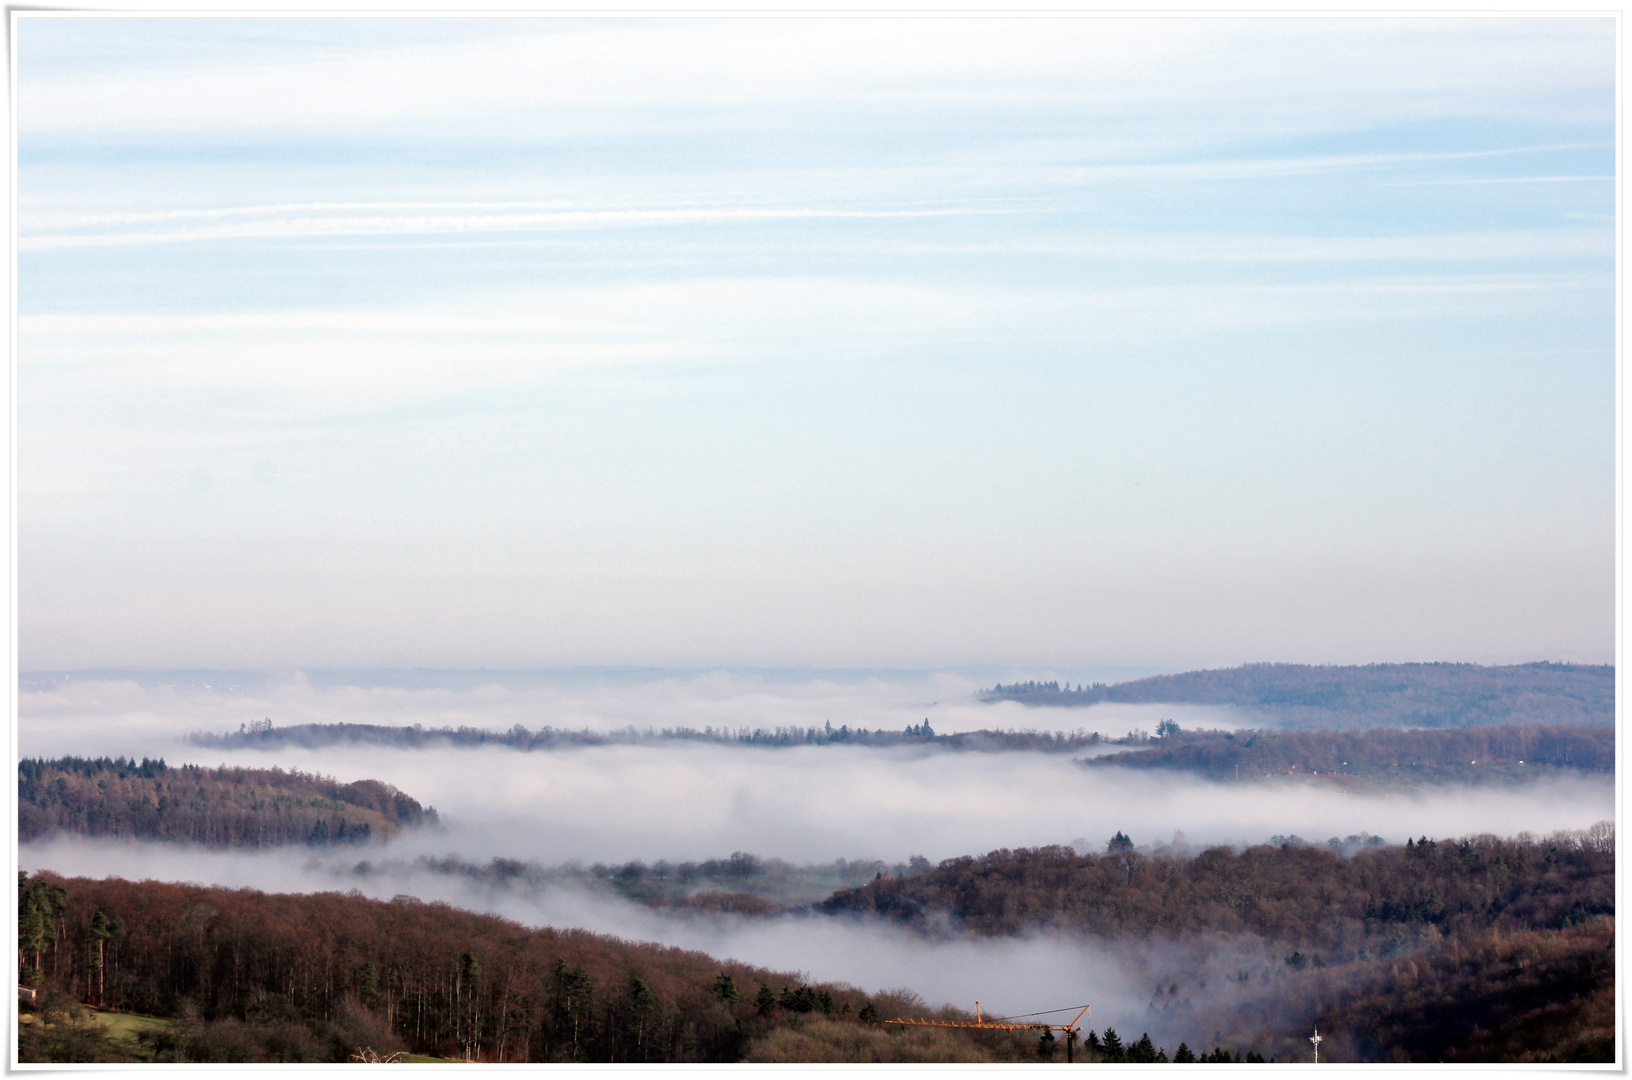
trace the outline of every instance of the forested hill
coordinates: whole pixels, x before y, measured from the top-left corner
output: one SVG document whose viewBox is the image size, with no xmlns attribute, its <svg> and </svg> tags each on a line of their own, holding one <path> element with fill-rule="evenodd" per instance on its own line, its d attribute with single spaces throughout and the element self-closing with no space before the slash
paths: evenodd
<svg viewBox="0 0 1632 1080">
<path fill-rule="evenodd" d="M 1584 832 L 1507 839 L 1485 836 L 1387 846 L 1357 836 L 1316 847 L 1292 838 L 1238 852 L 1218 847 L 1193 856 L 1141 851 L 1119 832 L 1103 854 L 1078 854 L 1066 847 L 1019 850 L 946 860 L 932 871 L 907 878 L 885 878 L 837 894 L 817 907 L 833 915 L 881 918 L 935 935 L 1020 936 L 1047 930 L 1086 933 L 1112 942 L 1136 940 L 1141 954 L 1170 965 L 1149 1002 L 1151 1013 L 1190 1030 L 1226 1032 L 1226 1044 L 1286 1059 L 1314 1023 L 1331 1039 L 1321 1058 L 1339 1061 L 1613 1061 L 1615 1041 L 1614 960 L 1615 857 L 1612 825 L 1606 821 Z M 1219 998 L 1219 971 L 1175 945 L 1215 943 L 1230 991 Z"/>
<path fill-rule="evenodd" d="M 170 767 L 163 761 L 73 757 L 50 760 L 24 759 L 18 766 L 18 838 L 26 842 L 57 833 L 187 841 L 209 845 L 258 847 L 296 843 L 320 845 L 386 839 L 400 829 L 436 823 L 437 813 L 394 787 L 372 779 L 343 784 L 329 777 L 277 769 Z"/>
<path fill-rule="evenodd" d="M 1245 933 L 1335 962 L 1409 948 L 1454 934 L 1557 928 L 1614 910 L 1614 830 L 1607 821 L 1585 832 L 1509 839 L 1486 836 L 1389 846 L 1369 837 L 1311 845 L 1293 836 L 1237 852 L 1222 846 L 1191 855 L 1139 849 L 1119 831 L 1103 853 L 1078 853 L 1067 847 L 1007 850 L 945 860 L 932 870 L 906 877 L 886 877 L 835 894 L 816 908 L 829 914 L 875 914 L 938 934 L 950 929 L 974 936 L 1021 935 L 1050 926 L 1112 938 Z"/>
<path fill-rule="evenodd" d="M 971 1061 L 1016 1060 L 1031 1049 L 1005 1033 L 883 1030 L 877 1019 L 936 1016 L 911 994 L 864 992 L 670 947 L 634 943 L 585 931 L 536 928 L 403 896 L 387 903 L 353 894 L 285 895 L 148 881 L 65 879 L 43 873 L 19 879 L 19 982 L 40 988 L 46 999 L 80 1001 L 111 1010 L 162 1018 L 144 1037 L 141 1058 L 172 1062 L 343 1062 L 364 1048 L 381 1057 L 407 1052 L 481 1062 L 727 1062 L 740 1060 Z M 91 1025 L 75 1025 L 59 1012 L 51 1029 L 28 1023 L 21 1031 L 23 1061 L 132 1060 Z"/>
<path fill-rule="evenodd" d="M 1268 776 L 1307 775 L 1361 778 L 1382 781 L 1524 781 L 1551 770 L 1614 773 L 1616 731 L 1610 727 L 1510 726 L 1440 730 L 1392 728 L 1342 731 L 1183 731 L 1172 727 L 1138 749 L 1086 759 L 1085 766 L 1178 769 L 1224 780 L 1247 780 Z"/>
<path fill-rule="evenodd" d="M 1263 664 L 1152 677 L 1119 684 L 1063 685 L 1056 682 L 1000 684 L 981 696 L 986 701 L 1011 700 L 1033 705 L 1082 706 L 1106 702 L 1213 705 L 1238 708 L 1289 727 L 1304 729 L 1385 726 L 1466 727 L 1506 724 L 1613 725 L 1615 712 L 1614 666 L 1541 663 L 1509 666 L 1433 663 L 1352 666 Z"/>
</svg>

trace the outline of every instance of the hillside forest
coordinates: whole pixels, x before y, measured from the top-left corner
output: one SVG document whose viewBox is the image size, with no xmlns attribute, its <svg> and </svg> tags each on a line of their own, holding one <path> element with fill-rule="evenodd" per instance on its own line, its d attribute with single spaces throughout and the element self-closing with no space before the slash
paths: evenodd
<svg viewBox="0 0 1632 1080">
<path fill-rule="evenodd" d="M 1083 762 L 1090 767 L 1182 770 L 1218 780 L 1244 780 L 1287 775 L 1371 780 L 1383 782 L 1466 783 L 1510 783 L 1567 770 L 1605 774 L 1615 772 L 1615 732 L 1614 728 L 1523 725 L 1454 729 L 1382 729 L 1335 731 L 1185 731 L 1169 720 L 1158 726 L 1159 735 L 1129 750 L 1103 754 Z"/>
<path fill-rule="evenodd" d="M 1239 708 L 1247 719 L 1298 729 L 1370 727 L 1477 727 L 1508 724 L 1613 725 L 1615 714 L 1615 682 L 1613 666 L 1546 663 L 1491 666 L 1458 663 L 1335 665 L 1259 664 L 1152 677 L 1116 684 L 1068 685 L 1055 681 L 999 684 L 981 695 L 987 701 L 1010 700 L 1037 706 L 1086 706 L 1109 702 L 1209 705 Z"/>
<path fill-rule="evenodd" d="M 1170 1026 L 1233 1032 L 1228 1044 L 1285 1060 L 1298 1049 L 1291 1032 L 1316 1024 L 1333 1035 L 1322 1056 L 1334 1061 L 1606 1061 L 1614 1055 L 1614 847 L 1612 826 L 1607 821 L 1585 832 L 1510 839 L 1482 836 L 1449 841 L 1415 840 L 1399 846 L 1363 844 L 1350 855 L 1339 838 L 1316 846 L 1294 837 L 1237 852 L 1222 847 L 1191 856 L 1145 853 L 1119 832 L 1099 855 L 1062 848 L 1029 849 L 947 860 L 928 873 L 882 879 L 837 894 L 817 906 L 827 914 L 888 920 L 930 935 L 1016 936 L 1049 928 L 1114 941 L 1211 943 L 1160 977 L 1149 1008 Z M 1229 954 L 1233 994 L 1222 1001 L 1205 993 L 1206 956 Z"/>
<path fill-rule="evenodd" d="M 704 954 L 572 930 L 529 929 L 505 920 L 402 897 L 386 902 L 339 894 L 286 895 L 154 882 L 72 879 L 19 875 L 20 981 L 39 992 L 20 1025 L 22 1061 L 288 1062 L 409 1059 L 498 1062 L 1036 1061 L 1061 1059 L 1064 1053 L 1033 1033 L 975 1032 L 887 1025 L 887 1018 L 964 1018 L 957 1009 L 930 1010 L 910 992 L 867 994 L 843 984 L 806 984 L 798 975 L 712 959 Z M 1127 1041 L 1107 1030 L 1114 1055 L 1167 1055 L 1147 1039 Z M 115 1039 L 105 1018 L 133 1015 L 150 1019 L 132 1040 Z"/>
<path fill-rule="evenodd" d="M 436 812 L 388 784 L 370 779 L 342 784 L 329 777 L 278 769 L 170 767 L 162 760 L 60 758 L 22 760 L 18 769 L 18 837 L 23 843 L 56 833 L 189 842 L 214 846 L 259 847 L 289 844 L 355 844 L 388 839 L 397 831 L 436 824 Z"/>
</svg>

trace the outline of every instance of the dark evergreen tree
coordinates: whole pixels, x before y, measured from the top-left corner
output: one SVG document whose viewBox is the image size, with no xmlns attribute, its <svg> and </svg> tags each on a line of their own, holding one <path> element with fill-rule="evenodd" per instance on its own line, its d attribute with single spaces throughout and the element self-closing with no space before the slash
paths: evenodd
<svg viewBox="0 0 1632 1080">
<path fill-rule="evenodd" d="M 646 1042 L 647 1026 L 657 1005 L 657 999 L 647 983 L 637 976 L 631 979 L 628 994 L 628 1008 L 630 1024 L 633 1028 L 636 1055 L 639 1061 L 646 1061 Z"/>
<path fill-rule="evenodd" d="M 582 1060 L 586 1040 L 589 1033 L 587 1029 L 593 1001 L 593 990 L 591 978 L 581 964 L 569 968 L 564 959 L 557 959 L 554 975 L 556 1029 L 565 1037 L 567 1044 L 564 1048 L 570 1060 Z"/>
</svg>

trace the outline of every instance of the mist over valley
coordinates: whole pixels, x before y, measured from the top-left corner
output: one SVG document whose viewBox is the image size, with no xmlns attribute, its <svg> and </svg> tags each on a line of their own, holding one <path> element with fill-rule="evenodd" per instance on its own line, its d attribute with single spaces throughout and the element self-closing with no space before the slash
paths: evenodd
<svg viewBox="0 0 1632 1080">
<path fill-rule="evenodd" d="M 280 893 L 351 893 L 384 901 L 406 897 L 499 916 L 532 927 L 565 927 L 670 946 L 878 995 L 905 989 L 934 1007 L 982 1001 L 994 1015 L 1067 999 L 1093 1000 L 1096 1026 L 1149 1035 L 1159 1050 L 1231 1029 L 1228 1047 L 1284 1056 L 1297 1048 L 1282 1032 L 1360 994 L 1378 961 L 1329 959 L 1308 969 L 1297 937 L 1238 926 L 1129 932 L 1042 916 L 994 935 L 950 913 L 907 925 L 892 917 L 844 915 L 847 892 L 916 879 L 975 855 L 1056 850 L 1090 857 L 1115 845 L 1179 865 L 1208 851 L 1331 849 L 1342 860 L 1427 837 L 1572 835 L 1614 815 L 1614 781 L 1590 730 L 1523 727 L 1344 734 L 1322 752 L 1321 734 L 1245 727 L 1230 708 L 1152 704 L 1046 708 L 979 701 L 963 677 L 947 674 L 839 679 L 710 673 L 518 690 L 495 685 L 363 687 L 274 675 L 245 687 L 208 675 L 182 683 L 80 677 L 36 681 L 24 693 L 24 747 L 59 759 L 25 758 L 23 871 L 191 882 Z M 1359 785 L 1303 765 L 1285 773 L 1250 767 L 1247 779 L 1167 759 L 1226 752 L 1282 762 L 1288 752 L 1390 755 L 1402 738 L 1418 757 L 1449 740 L 1485 746 L 1506 737 L 1575 740 L 1578 766 L 1437 775 L 1407 768 L 1409 783 Z M 275 809 L 285 833 L 246 824 L 185 833 L 93 824 L 120 819 L 122 805 L 150 807 L 178 783 L 258 791 L 203 817 L 274 797 L 310 801 L 322 829 Z M 909 722 L 874 746 L 825 740 L 852 716 Z M 662 736 L 699 722 L 704 730 L 789 733 L 783 742 Z M 539 745 L 520 718 L 545 728 L 570 717 L 588 742 Z M 1423 952 L 1438 937 L 1386 937 L 1398 956 Z M 144 765 L 93 762 L 110 745 L 141 753 Z M 406 828 L 378 818 L 376 807 L 400 806 Z M 998 729 L 992 716 L 1053 723 Z M 346 822 L 373 813 L 375 833 Z M 984 744 L 960 741 L 978 731 L 995 732 Z M 300 722 L 280 728 L 271 711 Z"/>
<path fill-rule="evenodd" d="M 14 1066 L 445 1063 L 553 1066 L 1372 1064 L 1625 1065 L 1615 946 L 1620 546 L 1620 27 L 1613 11 L 1530 17 L 923 16 L 375 18 L 227 11 L 224 18 L 14 11 L 14 849 L 19 866 Z"/>
</svg>

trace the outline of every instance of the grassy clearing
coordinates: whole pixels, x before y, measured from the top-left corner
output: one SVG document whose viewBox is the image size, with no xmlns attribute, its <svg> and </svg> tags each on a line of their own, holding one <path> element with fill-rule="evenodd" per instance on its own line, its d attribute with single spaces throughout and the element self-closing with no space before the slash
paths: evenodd
<svg viewBox="0 0 1632 1080">
<path fill-rule="evenodd" d="M 137 1046 L 140 1033 L 160 1031 L 171 1026 L 173 1021 L 145 1015 L 102 1011 L 92 1008 L 91 1013 L 93 1018 L 105 1028 L 111 1040 Z"/>
</svg>

